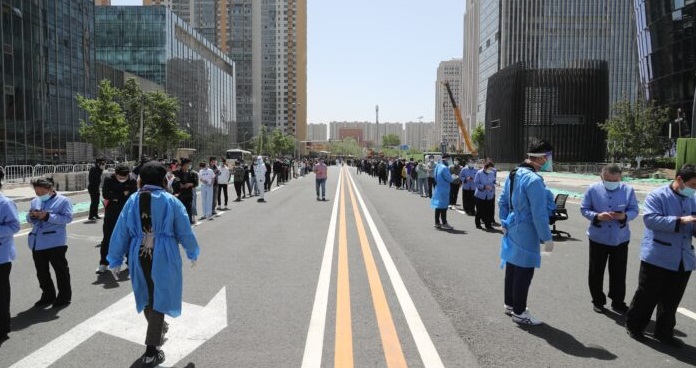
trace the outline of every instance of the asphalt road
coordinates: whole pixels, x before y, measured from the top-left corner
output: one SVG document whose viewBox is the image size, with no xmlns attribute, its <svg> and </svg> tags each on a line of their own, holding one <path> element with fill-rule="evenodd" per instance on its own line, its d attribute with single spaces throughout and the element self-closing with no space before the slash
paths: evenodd
<svg viewBox="0 0 696 368">
<path fill-rule="evenodd" d="M 433 216 L 427 198 L 377 185 L 376 179 L 347 168 L 341 181 L 338 167 L 330 168 L 326 202 L 315 201 L 313 176 L 293 181 L 267 195 L 268 203 L 260 204 L 253 199 L 234 204 L 217 219 L 200 223 L 195 229 L 202 251 L 197 268 L 184 267 L 184 310 L 181 318 L 167 320 L 173 325 L 163 348 L 168 357 L 165 366 L 190 367 L 345 367 L 439 367 L 514 367 L 637 366 L 667 367 L 696 365 L 696 320 L 678 313 L 677 330 L 688 346 L 682 350 L 669 349 L 651 341 L 643 345 L 628 338 L 619 315 L 593 313 L 586 284 L 588 255 L 584 221 L 576 204 L 569 202 L 570 219 L 557 225 L 572 234 L 572 238 L 557 242 L 553 255 L 544 258 L 531 286 L 529 309 L 546 324 L 522 329 L 502 313 L 503 271 L 498 268 L 500 235 L 474 229 L 473 218 L 451 209 L 448 219 L 456 231 L 443 232 L 432 228 Z M 125 305 L 132 300 L 130 282 L 93 274 L 99 260 L 96 245 L 101 239 L 101 224 L 78 221 L 69 226 L 70 248 L 68 252 L 73 286 L 73 304 L 59 311 L 31 309 L 40 293 L 25 235 L 17 235 L 18 258 L 11 273 L 13 329 L 10 339 L 0 347 L 0 367 L 19 367 L 30 361 L 33 367 L 132 366 L 142 352 L 144 318 Z M 643 228 L 641 217 L 631 224 L 633 234 L 629 252 L 627 303 L 635 290 L 638 272 L 638 245 Z M 696 287 L 690 283 L 681 306 L 696 312 Z"/>
</svg>

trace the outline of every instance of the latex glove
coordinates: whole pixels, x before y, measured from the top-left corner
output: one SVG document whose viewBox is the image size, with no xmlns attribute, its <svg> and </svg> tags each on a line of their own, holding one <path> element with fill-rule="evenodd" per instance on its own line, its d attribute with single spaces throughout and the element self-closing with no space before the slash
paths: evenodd
<svg viewBox="0 0 696 368">
<path fill-rule="evenodd" d="M 544 252 L 546 253 L 550 253 L 552 252 L 554 247 L 554 243 L 553 240 L 549 240 L 549 241 L 544 242 Z"/>
<path fill-rule="evenodd" d="M 112 274 L 115 279 L 118 279 L 121 271 L 121 266 L 117 266 L 119 267 L 111 268 L 109 270 Z"/>
<path fill-rule="evenodd" d="M 505 227 L 501 227 L 504 237 L 507 233 L 507 229 Z"/>
<path fill-rule="evenodd" d="M 190 268 L 192 268 L 192 269 L 196 267 L 197 263 L 197 260 L 190 260 L 191 265 Z"/>
</svg>

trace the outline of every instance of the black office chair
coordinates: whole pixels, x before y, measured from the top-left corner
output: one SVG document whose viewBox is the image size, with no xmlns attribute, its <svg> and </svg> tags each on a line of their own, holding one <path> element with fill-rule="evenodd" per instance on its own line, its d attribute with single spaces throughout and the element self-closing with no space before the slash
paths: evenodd
<svg viewBox="0 0 696 368">
<path fill-rule="evenodd" d="M 568 194 L 557 194 L 554 201 L 556 206 L 556 208 L 550 220 L 552 227 L 551 233 L 555 236 L 562 236 L 564 235 L 570 238 L 571 236 L 567 231 L 557 230 L 556 225 L 556 221 L 563 221 L 569 218 L 565 204 L 568 197 Z"/>
</svg>

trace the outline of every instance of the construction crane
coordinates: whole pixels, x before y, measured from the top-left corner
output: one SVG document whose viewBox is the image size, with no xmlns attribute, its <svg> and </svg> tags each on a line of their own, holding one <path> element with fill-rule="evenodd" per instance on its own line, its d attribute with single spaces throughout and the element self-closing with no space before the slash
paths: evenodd
<svg viewBox="0 0 696 368">
<path fill-rule="evenodd" d="M 449 83 L 448 81 L 442 82 L 446 88 L 452 105 L 459 129 L 461 135 L 464 139 L 467 149 L 473 156 L 477 155 L 477 152 L 474 148 L 471 138 L 467 129 L 464 123 L 461 115 L 461 111 L 456 102 Z"/>
</svg>

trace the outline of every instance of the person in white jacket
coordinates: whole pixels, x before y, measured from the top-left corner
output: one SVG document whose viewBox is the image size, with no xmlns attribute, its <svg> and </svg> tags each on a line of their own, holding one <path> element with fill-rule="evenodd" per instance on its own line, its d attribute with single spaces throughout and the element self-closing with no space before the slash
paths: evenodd
<svg viewBox="0 0 696 368">
<path fill-rule="evenodd" d="M 223 210 L 221 198 L 224 193 L 224 209 L 228 209 L 228 184 L 230 180 L 230 171 L 228 168 L 226 163 L 222 163 L 222 164 L 218 166 L 220 173 L 218 177 L 218 189 L 216 194 L 217 200 L 218 210 Z"/>
<path fill-rule="evenodd" d="M 207 166 L 206 162 L 200 162 L 200 169 L 198 174 L 200 183 L 199 184 L 201 191 L 201 201 L 203 216 L 201 220 L 206 218 L 210 220 L 214 219 L 212 216 L 213 202 L 214 198 L 213 197 L 213 185 L 215 178 L 215 174 L 213 170 Z"/>
<path fill-rule="evenodd" d="M 263 160 L 263 156 L 258 156 L 256 164 L 254 168 L 260 198 L 256 202 L 266 202 L 264 198 L 264 183 L 266 171 L 266 166 Z"/>
</svg>

